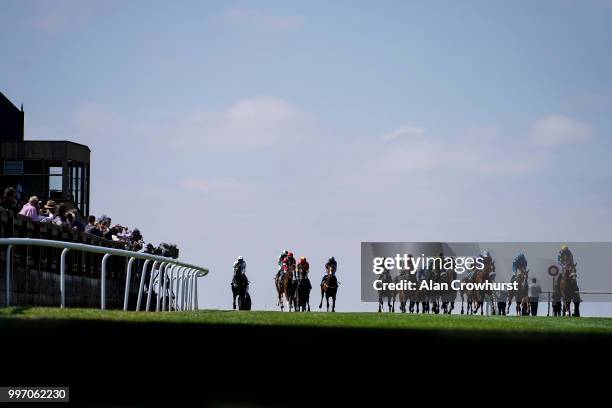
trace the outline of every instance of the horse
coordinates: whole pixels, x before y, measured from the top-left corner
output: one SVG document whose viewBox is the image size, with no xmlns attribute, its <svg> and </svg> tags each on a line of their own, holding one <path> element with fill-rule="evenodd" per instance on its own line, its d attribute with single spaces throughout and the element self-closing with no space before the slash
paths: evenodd
<svg viewBox="0 0 612 408">
<path fill-rule="evenodd" d="M 307 272 L 304 271 L 301 266 L 298 265 L 298 270 L 297 293 L 297 311 L 306 311 L 310 312 L 310 307 L 309 300 L 310 292 L 312 288 L 310 281 L 307 276 Z"/>
<path fill-rule="evenodd" d="M 240 271 L 241 270 L 236 270 L 234 276 L 232 280 L 231 285 L 233 296 L 233 309 L 236 310 L 236 298 L 238 298 L 238 310 L 251 310 L 251 305 L 250 296 L 248 292 L 249 281 L 245 274 Z"/>
<path fill-rule="evenodd" d="M 402 313 L 406 313 L 407 310 L 406 305 L 410 298 L 410 293 L 411 291 L 402 287 L 403 288 L 396 291 L 399 298 L 400 310 Z M 402 283 L 406 283 L 410 281 L 410 272 L 404 268 L 400 273 L 395 279 L 396 284 Z"/>
<path fill-rule="evenodd" d="M 483 269 L 475 271 L 474 278 L 474 283 L 477 285 L 482 284 L 490 280 L 494 280 L 495 263 L 489 255 L 484 258 L 484 265 Z M 496 296 L 494 291 L 486 290 L 474 290 L 473 292 L 476 309 L 472 311 L 475 315 L 479 309 L 482 316 L 484 313 L 484 298 L 488 295 L 491 300 L 492 313 L 496 315 Z"/>
<path fill-rule="evenodd" d="M 452 283 L 456 276 L 454 270 L 450 269 L 445 269 L 440 275 L 440 281 L 447 284 L 447 289 L 441 292 L 442 308 L 444 314 L 452 314 L 454 307 L 456 296 L 456 290 L 452 288 Z"/>
<path fill-rule="evenodd" d="M 323 298 L 325 295 L 327 310 L 329 313 L 329 298 L 332 297 L 332 312 L 335 312 L 336 297 L 339 283 L 334 273 L 328 267 L 327 273 L 321 285 L 321 300 L 319 305 L 319 309 L 323 308 L 322 307 Z"/>
<path fill-rule="evenodd" d="M 475 271 L 469 271 L 461 280 L 462 285 L 461 286 L 460 294 L 461 302 L 461 314 L 473 314 L 474 290 L 468 289 L 465 286 L 466 283 L 474 283 Z M 466 309 L 464 309 L 464 299 L 466 303 Z"/>
<path fill-rule="evenodd" d="M 563 303 L 562 304 L 562 315 L 565 316 L 565 315 L 579 317 L 580 315 L 579 307 L 581 300 L 579 292 L 578 283 L 577 285 L 576 263 L 574 263 L 563 267 L 563 271 L 560 275 L 559 282 L 559 288 Z M 572 314 L 571 305 L 573 302 L 574 309 Z"/>
<path fill-rule="evenodd" d="M 430 313 L 430 292 L 425 289 L 418 289 L 418 297 L 422 307 L 421 312 L 424 313 Z M 423 281 L 429 281 L 432 273 L 431 269 L 422 269 L 417 274 L 417 287 L 420 288 L 420 286 Z M 419 313 L 418 304 L 417 305 L 417 313 Z"/>
<path fill-rule="evenodd" d="M 529 269 L 522 269 L 521 267 L 516 275 L 512 278 L 512 282 L 516 282 L 517 290 L 512 289 L 508 291 L 507 308 L 507 314 L 511 313 L 510 312 L 512 298 L 514 297 L 516 302 L 516 316 L 521 315 L 525 316 L 529 314 L 528 285 L 528 281 Z"/>
<path fill-rule="evenodd" d="M 562 314 L 562 297 L 560 283 L 561 278 L 553 278 L 552 306 L 553 312 L 553 317 L 560 317 Z"/>
<path fill-rule="evenodd" d="M 275 284 L 278 294 L 278 304 L 283 312 L 284 310 L 284 303 L 287 302 L 288 310 L 291 312 L 292 308 L 297 311 L 296 293 L 297 283 L 294 277 L 294 266 L 283 266 L 284 273 L 276 276 L 275 280 Z"/>
<path fill-rule="evenodd" d="M 378 291 L 379 299 L 378 312 L 382 312 L 384 304 L 383 299 L 385 297 L 387 298 L 388 312 L 394 312 L 394 306 L 396 294 L 394 290 L 387 289 L 383 289 Z M 389 270 L 385 269 L 381 275 L 381 280 L 383 284 L 393 283 L 394 279 L 391 275 Z"/>
</svg>

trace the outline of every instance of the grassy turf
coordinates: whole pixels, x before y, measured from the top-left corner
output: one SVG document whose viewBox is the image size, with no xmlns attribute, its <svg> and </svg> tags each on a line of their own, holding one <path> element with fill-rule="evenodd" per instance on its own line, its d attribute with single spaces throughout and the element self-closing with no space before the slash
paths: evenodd
<svg viewBox="0 0 612 408">
<path fill-rule="evenodd" d="M 471 330 L 530 333 L 557 333 L 612 334 L 612 318 L 573 318 L 525 317 L 421 315 L 378 313 L 287 313 L 260 311 L 244 312 L 209 310 L 189 312 L 153 313 L 113 311 L 102 311 L 94 309 L 22 308 L 1 308 L 0 313 L 0 329 L 5 319 L 98 320 L 140 323 L 170 323 L 213 324 L 301 326 L 391 329 L 434 330 Z"/>
</svg>

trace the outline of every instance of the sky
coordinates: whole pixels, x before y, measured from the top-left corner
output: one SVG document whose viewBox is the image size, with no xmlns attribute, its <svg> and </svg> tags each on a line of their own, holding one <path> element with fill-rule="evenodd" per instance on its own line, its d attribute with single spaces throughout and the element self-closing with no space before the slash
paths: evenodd
<svg viewBox="0 0 612 408">
<path fill-rule="evenodd" d="M 27 139 L 71 140 L 89 145 L 92 151 L 91 212 L 111 215 L 114 221 L 140 229 L 148 242 L 177 242 L 183 260 L 208 267 L 211 273 L 199 283 L 199 306 L 205 308 L 231 308 L 230 283 L 234 258 L 245 256 L 254 309 L 276 309 L 273 279 L 280 250 L 288 249 L 311 260 L 311 279 L 319 280 L 327 257 L 335 256 L 339 263 L 338 311 L 375 310 L 376 305 L 360 303 L 360 242 L 365 241 L 612 241 L 612 167 L 608 163 L 612 148 L 612 0 L 513 1 L 394 1 L 223 2 L 209 1 L 0 1 L 0 90 L 16 105 L 24 104 Z"/>
</svg>

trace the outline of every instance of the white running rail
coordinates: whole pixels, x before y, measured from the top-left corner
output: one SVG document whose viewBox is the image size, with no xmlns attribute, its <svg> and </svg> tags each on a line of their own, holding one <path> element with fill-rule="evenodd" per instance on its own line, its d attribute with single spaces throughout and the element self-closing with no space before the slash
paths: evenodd
<svg viewBox="0 0 612 408">
<path fill-rule="evenodd" d="M 175 294 L 175 305 L 174 310 L 197 310 L 198 304 L 197 278 L 208 275 L 208 269 L 169 258 L 150 254 L 70 242 L 27 238 L 0 238 L 0 246 L 6 246 L 6 280 L 5 307 L 10 306 L 11 260 L 13 246 L 37 246 L 63 249 L 60 259 L 60 307 L 65 308 L 65 282 L 66 254 L 71 250 L 102 254 L 104 254 L 101 264 L 101 309 L 106 309 L 106 287 L 107 261 L 110 256 L 117 256 L 129 258 L 128 264 L 127 262 L 123 310 L 127 312 L 129 297 L 129 285 L 132 266 L 135 259 L 144 259 L 138 295 L 136 311 L 140 310 L 146 274 L 149 263 L 153 261 L 149 276 L 150 276 L 145 310 L 150 311 L 152 289 L 157 282 L 157 301 L 155 311 L 171 310 L 171 299 L 166 299 L 166 292 Z"/>
</svg>

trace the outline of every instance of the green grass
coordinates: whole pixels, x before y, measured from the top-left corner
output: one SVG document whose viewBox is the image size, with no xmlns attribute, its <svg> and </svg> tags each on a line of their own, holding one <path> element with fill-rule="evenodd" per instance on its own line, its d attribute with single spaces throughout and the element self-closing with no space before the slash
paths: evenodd
<svg viewBox="0 0 612 408">
<path fill-rule="evenodd" d="M 0 308 L 0 330 L 5 320 L 32 320 L 39 319 L 76 321 L 81 320 L 96 320 L 139 323 L 160 323 L 178 324 L 183 323 L 209 325 L 227 324 L 246 325 L 309 326 L 338 328 L 402 329 L 423 330 L 467 330 L 522 333 L 547 333 L 612 334 L 612 318 L 563 318 L 541 317 L 518 317 L 442 315 L 420 315 L 380 313 L 286 313 L 262 311 L 243 312 L 210 310 L 187 312 L 173 312 L 155 313 L 112 311 L 102 311 L 94 309 L 75 309 L 39 308 Z"/>
</svg>

